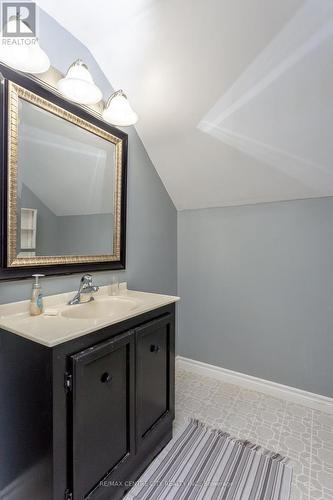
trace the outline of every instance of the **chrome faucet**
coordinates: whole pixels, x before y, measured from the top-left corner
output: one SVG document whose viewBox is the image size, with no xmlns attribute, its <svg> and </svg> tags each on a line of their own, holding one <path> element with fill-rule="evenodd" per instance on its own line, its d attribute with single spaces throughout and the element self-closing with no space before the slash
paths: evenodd
<svg viewBox="0 0 333 500">
<path fill-rule="evenodd" d="M 68 303 L 68 305 L 73 305 L 85 303 L 90 302 L 94 300 L 92 294 L 98 291 L 100 287 L 92 285 L 92 277 L 89 273 L 85 275 L 83 275 L 80 281 L 80 285 L 78 291 L 72 299 Z"/>
</svg>

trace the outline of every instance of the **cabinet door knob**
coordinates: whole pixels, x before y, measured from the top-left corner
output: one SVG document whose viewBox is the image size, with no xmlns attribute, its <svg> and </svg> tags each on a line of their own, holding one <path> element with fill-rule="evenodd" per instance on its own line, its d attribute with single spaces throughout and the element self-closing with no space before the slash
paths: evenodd
<svg viewBox="0 0 333 500">
<path fill-rule="evenodd" d="M 150 348 L 150 352 L 155 353 L 159 352 L 160 350 L 160 346 L 156 345 L 151 345 Z"/>
<path fill-rule="evenodd" d="M 112 377 L 108 372 L 105 372 L 101 375 L 101 379 L 100 379 L 102 383 L 110 383 L 112 379 Z"/>
</svg>

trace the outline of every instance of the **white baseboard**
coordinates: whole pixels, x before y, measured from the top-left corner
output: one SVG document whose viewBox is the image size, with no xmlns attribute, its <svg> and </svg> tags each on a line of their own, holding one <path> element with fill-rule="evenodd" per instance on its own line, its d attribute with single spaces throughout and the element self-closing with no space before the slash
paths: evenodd
<svg viewBox="0 0 333 500">
<path fill-rule="evenodd" d="M 333 414 L 333 399 L 325 396 L 316 394 L 292 387 L 287 386 L 277 383 L 241 373 L 180 356 L 176 356 L 176 366 L 203 376 L 210 376 L 225 382 L 238 385 L 276 397 L 288 400 L 292 402 L 318 410 Z"/>
</svg>

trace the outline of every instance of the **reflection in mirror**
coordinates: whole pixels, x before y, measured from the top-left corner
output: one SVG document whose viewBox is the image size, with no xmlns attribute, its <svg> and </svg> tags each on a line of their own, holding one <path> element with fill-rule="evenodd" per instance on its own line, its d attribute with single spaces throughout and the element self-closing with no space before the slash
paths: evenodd
<svg viewBox="0 0 333 500">
<path fill-rule="evenodd" d="M 16 249 L 18 258 L 39 256 L 92 255 L 110 255 L 114 253 L 113 237 L 114 219 L 116 148 L 114 144 L 64 119 L 20 98 L 19 103 L 17 187 L 17 242 Z"/>
</svg>

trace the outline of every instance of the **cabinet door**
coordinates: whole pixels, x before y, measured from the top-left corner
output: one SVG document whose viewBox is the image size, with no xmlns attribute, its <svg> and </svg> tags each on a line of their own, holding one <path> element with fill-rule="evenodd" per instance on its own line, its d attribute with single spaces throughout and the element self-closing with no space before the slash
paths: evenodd
<svg viewBox="0 0 333 500">
<path fill-rule="evenodd" d="M 157 432 L 160 427 L 166 425 L 170 426 L 174 417 L 174 316 L 169 314 L 168 315 L 156 320 L 136 329 L 137 353 L 136 364 L 137 390 L 137 445 L 139 446 L 152 435 Z"/>
<path fill-rule="evenodd" d="M 100 481 L 105 480 L 110 481 L 121 480 L 121 470 L 127 463 L 134 453 L 134 332 L 129 332 L 72 356 L 71 355 L 73 380 L 72 403 L 72 417 L 73 491 L 75 500 L 97 495 Z"/>
</svg>

